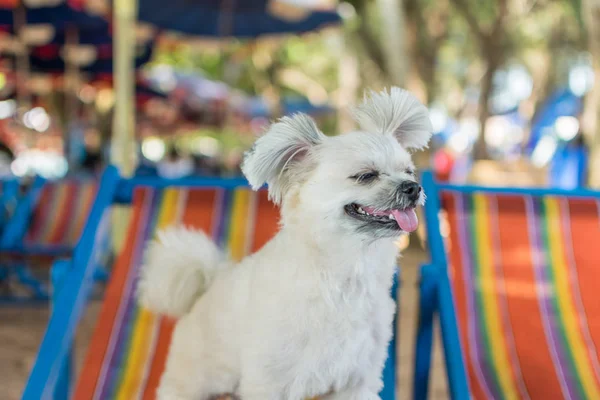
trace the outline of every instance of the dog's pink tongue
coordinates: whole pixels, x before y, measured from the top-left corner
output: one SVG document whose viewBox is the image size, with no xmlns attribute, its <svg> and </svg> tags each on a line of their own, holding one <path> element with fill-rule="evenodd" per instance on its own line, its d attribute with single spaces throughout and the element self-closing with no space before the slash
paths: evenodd
<svg viewBox="0 0 600 400">
<path fill-rule="evenodd" d="M 416 230 L 418 226 L 418 219 L 416 214 L 415 209 L 406 209 L 404 210 L 392 210 L 391 212 L 394 218 L 398 224 L 400 228 L 406 232 L 412 232 Z"/>
</svg>

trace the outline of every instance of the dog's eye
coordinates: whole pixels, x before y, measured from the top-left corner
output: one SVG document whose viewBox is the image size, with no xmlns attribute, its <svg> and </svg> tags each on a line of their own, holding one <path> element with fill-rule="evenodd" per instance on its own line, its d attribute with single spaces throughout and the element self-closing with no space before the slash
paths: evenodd
<svg viewBox="0 0 600 400">
<path fill-rule="evenodd" d="M 355 180 L 359 183 L 368 183 L 372 182 L 379 177 L 379 173 L 375 171 L 372 171 L 364 173 L 355 175 L 350 178 L 354 180 Z"/>
<path fill-rule="evenodd" d="M 405 173 L 412 176 L 415 176 L 416 173 L 414 169 L 410 168 L 406 168 L 408 169 L 405 169 Z"/>
</svg>

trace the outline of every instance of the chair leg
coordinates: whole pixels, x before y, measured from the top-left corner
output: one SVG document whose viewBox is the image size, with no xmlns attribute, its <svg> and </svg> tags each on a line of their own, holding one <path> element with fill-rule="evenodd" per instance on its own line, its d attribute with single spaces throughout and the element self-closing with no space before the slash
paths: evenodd
<svg viewBox="0 0 600 400">
<path fill-rule="evenodd" d="M 423 265 L 421 269 L 419 289 L 419 315 L 415 354 L 414 369 L 413 396 L 414 400 L 423 400 L 427 399 L 429 386 L 432 346 L 433 342 L 433 325 L 437 302 L 438 280 L 434 265 Z"/>
<path fill-rule="evenodd" d="M 68 400 L 70 396 L 72 377 L 73 369 L 72 371 L 73 354 L 71 348 L 64 360 L 63 359 L 53 396 L 53 400 Z M 66 260 L 59 260 L 54 263 L 51 270 L 51 280 L 53 289 L 52 298 L 54 300 L 58 294 L 71 266 L 70 262 Z"/>
<path fill-rule="evenodd" d="M 384 386 L 380 393 L 381 400 L 396 400 L 396 389 L 397 357 L 396 358 L 397 350 L 396 346 L 397 344 L 397 312 L 393 322 L 393 335 L 388 347 L 388 356 L 385 363 L 382 377 L 383 379 Z M 394 282 L 391 293 L 393 299 L 398 305 L 398 274 L 396 274 L 394 278 Z M 396 310 L 400 310 L 398 306 Z"/>
</svg>

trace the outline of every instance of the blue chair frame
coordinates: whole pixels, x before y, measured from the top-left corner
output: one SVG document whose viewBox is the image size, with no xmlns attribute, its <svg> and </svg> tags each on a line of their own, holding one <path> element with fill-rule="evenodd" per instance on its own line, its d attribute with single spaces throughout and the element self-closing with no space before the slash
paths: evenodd
<svg viewBox="0 0 600 400">
<path fill-rule="evenodd" d="M 572 190 L 532 188 L 488 187 L 481 186 L 442 184 L 436 182 L 432 172 L 425 171 L 422 178 L 423 186 L 428 197 L 425 207 L 427 238 L 431 262 L 422 266 L 420 272 L 420 285 L 419 314 L 414 365 L 413 398 L 417 400 L 425 400 L 428 396 L 433 336 L 434 317 L 439 316 L 447 377 L 451 399 L 466 400 L 471 398 L 466 370 L 456 318 L 452 289 L 448 274 L 448 263 L 443 238 L 440 232 L 439 212 L 441 209 L 439 192 L 483 193 L 537 196 L 555 196 L 593 198 L 600 198 L 600 192 L 583 189 Z"/>
<path fill-rule="evenodd" d="M 109 226 L 107 217 L 113 204 L 131 204 L 134 189 L 138 186 L 149 186 L 157 188 L 174 187 L 219 187 L 228 189 L 248 186 L 247 180 L 240 179 L 186 178 L 169 180 L 151 177 L 138 177 L 130 179 L 121 179 L 115 166 L 108 166 L 102 176 L 98 193 L 85 226 L 79 243 L 75 250 L 71 261 L 61 261 L 54 264 L 51 275 L 54 291 L 52 298 L 52 311 L 50 319 L 22 397 L 23 400 L 34 400 L 45 399 L 64 400 L 68 399 L 72 388 L 72 346 L 77 326 L 83 314 L 92 289 L 97 262 L 100 252 L 98 248 Z M 383 373 L 384 387 L 380 395 L 383 400 L 394 400 L 396 396 L 396 334 L 388 347 L 388 356 Z M 396 279 L 392 294 L 395 301 L 398 288 Z M 394 318 L 394 332 L 397 325 Z"/>
<path fill-rule="evenodd" d="M 9 178 L 2 181 L 2 192 L 0 195 L 0 205 L 1 209 L 0 214 L 0 230 L 4 228 L 5 225 L 12 215 L 18 203 L 19 195 L 19 191 L 20 185 L 18 180 L 13 178 Z"/>
</svg>

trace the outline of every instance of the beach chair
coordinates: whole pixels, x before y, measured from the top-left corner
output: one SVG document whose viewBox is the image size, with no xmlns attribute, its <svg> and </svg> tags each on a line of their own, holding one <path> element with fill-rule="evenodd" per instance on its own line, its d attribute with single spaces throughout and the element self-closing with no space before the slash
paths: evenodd
<svg viewBox="0 0 600 400">
<path fill-rule="evenodd" d="M 31 290 L 31 297 L 1 296 L 0 301 L 7 302 L 29 300 L 47 300 L 49 295 L 46 279 L 47 273 L 37 273 L 33 267 L 50 265 L 53 260 L 60 257 L 70 257 L 79 239 L 97 191 L 97 182 L 91 179 L 82 179 L 74 178 L 55 181 L 47 181 L 39 178 L 34 181 L 26 195 L 20 200 L 0 237 L 0 255 L 3 271 L 15 275 L 17 281 Z M 107 239 L 105 249 L 107 255 L 109 250 Z"/>
<path fill-rule="evenodd" d="M 426 216 L 431 263 L 421 268 L 420 311 L 415 364 L 414 399 L 427 399 L 434 315 L 439 315 L 450 394 L 453 399 L 591 399 L 600 399 L 600 300 L 600 192 L 510 188 L 489 188 L 437 184 L 429 172 L 422 177 L 427 195 Z"/>
<path fill-rule="evenodd" d="M 157 178 L 134 178 L 130 180 L 120 180 L 115 169 L 109 166 L 103 177 L 100 190 L 71 266 L 57 265 L 54 281 L 57 288 L 51 318 L 23 396 L 27 400 L 44 398 L 85 400 L 90 399 L 153 399 L 163 369 L 175 320 L 155 315 L 137 305 L 134 295 L 136 280 L 142 262 L 145 245 L 154 235 L 156 230 L 174 224 L 181 224 L 204 230 L 236 260 L 259 249 L 275 234 L 278 228 L 279 211 L 268 199 L 266 191 L 252 192 L 244 180 L 222 180 L 189 178 L 169 181 Z M 104 215 L 113 202 L 131 203 L 131 216 L 126 241 L 113 267 L 98 322 L 81 371 L 74 386 L 70 386 L 72 340 L 89 292 L 94 240 Z M 386 369 L 386 400 L 394 399 L 394 377 L 395 346 Z"/>
</svg>

